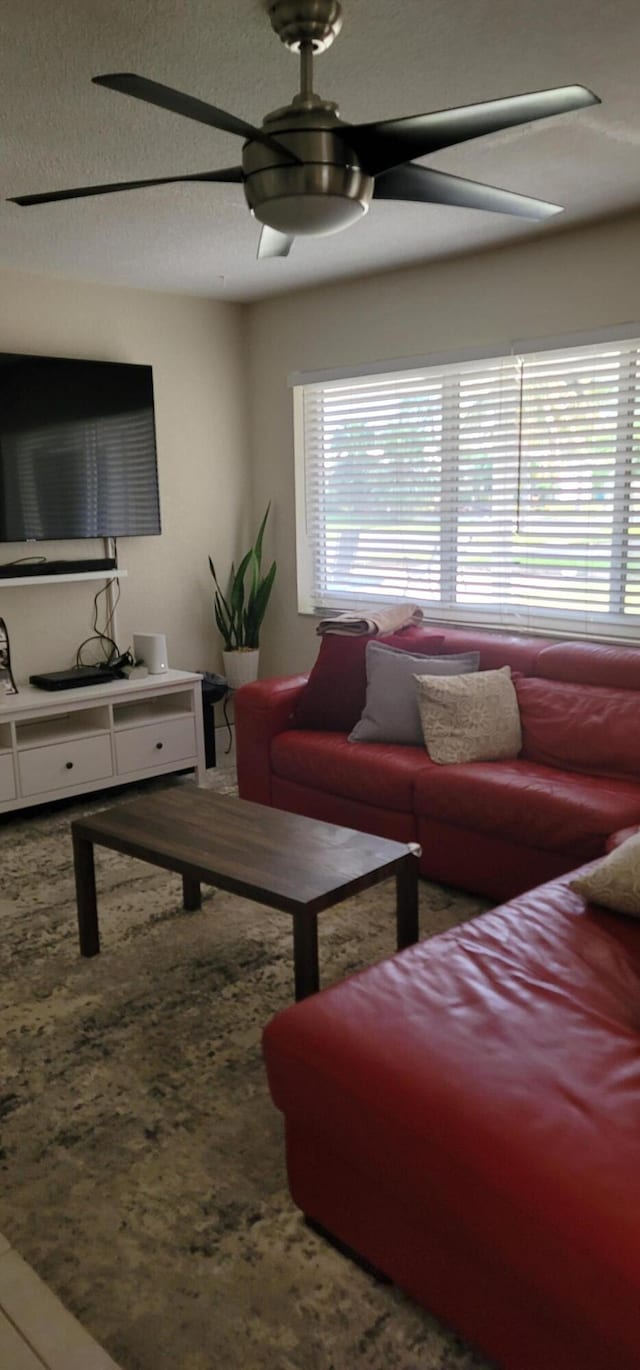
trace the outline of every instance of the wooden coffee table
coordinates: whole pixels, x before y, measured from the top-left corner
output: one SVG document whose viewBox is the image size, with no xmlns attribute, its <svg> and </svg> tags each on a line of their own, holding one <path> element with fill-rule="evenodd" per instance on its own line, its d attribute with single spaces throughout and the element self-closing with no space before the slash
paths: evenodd
<svg viewBox="0 0 640 1370">
<path fill-rule="evenodd" d="M 319 989 L 317 915 L 321 911 L 396 874 L 397 948 L 402 949 L 418 940 L 417 862 L 415 850 L 407 845 L 231 797 L 222 796 L 188 785 L 120 804 L 71 823 L 81 955 L 94 956 L 100 951 L 93 847 L 97 844 L 146 861 L 182 875 L 184 908 L 191 911 L 201 907 L 200 882 L 247 897 L 293 915 L 295 999 L 303 998 Z"/>
</svg>

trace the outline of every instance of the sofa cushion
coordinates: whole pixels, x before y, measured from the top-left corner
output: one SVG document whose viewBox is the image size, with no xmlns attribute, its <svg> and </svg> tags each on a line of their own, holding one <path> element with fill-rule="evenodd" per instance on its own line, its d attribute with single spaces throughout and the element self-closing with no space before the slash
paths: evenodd
<svg viewBox="0 0 640 1370">
<path fill-rule="evenodd" d="M 422 768 L 416 776 L 414 803 L 418 817 L 435 819 L 464 829 L 491 834 L 524 846 L 565 853 L 584 861 L 602 855 L 608 834 L 640 820 L 640 786 L 627 780 L 564 773 L 523 759 L 486 763 L 481 762 L 443 767 Z M 462 847 L 459 860 L 465 861 Z"/>
<path fill-rule="evenodd" d="M 575 878 L 570 883 L 570 887 L 588 900 L 620 913 L 640 917 L 640 835 L 634 835 L 610 853 L 590 871 Z"/>
<path fill-rule="evenodd" d="M 367 644 L 372 641 L 423 655 L 437 653 L 444 640 L 443 635 L 437 635 L 420 627 L 410 626 L 391 634 L 351 636 L 328 633 L 322 636 L 319 652 L 305 688 L 294 710 L 293 726 L 297 728 L 348 732 L 356 725 L 364 709 L 366 693 L 366 678 L 365 655 Z"/>
<path fill-rule="evenodd" d="M 414 789 L 417 776 L 432 764 L 423 748 L 363 743 L 353 747 L 345 734 L 313 731 L 291 730 L 274 738 L 271 747 L 271 761 L 274 774 L 281 779 L 370 805 L 411 813 L 414 808 Z"/>
<path fill-rule="evenodd" d="M 365 706 L 362 716 L 348 737 L 351 742 L 382 742 L 420 746 L 423 742 L 415 676 L 425 674 L 432 676 L 450 676 L 478 671 L 479 652 L 433 657 L 396 650 L 371 640 L 366 646 L 366 672 L 367 682 Z"/>
<path fill-rule="evenodd" d="M 530 677 L 520 677 L 515 680 L 523 734 L 523 756 L 545 765 L 593 774 L 640 777 L 640 695 L 634 691 Z"/>
<path fill-rule="evenodd" d="M 518 705 L 509 665 L 496 670 L 440 679 L 429 676 L 416 676 L 419 709 L 425 743 L 432 761 L 441 764 L 458 764 L 466 762 L 500 760 L 517 756 L 521 746 L 521 736 Z"/>
</svg>

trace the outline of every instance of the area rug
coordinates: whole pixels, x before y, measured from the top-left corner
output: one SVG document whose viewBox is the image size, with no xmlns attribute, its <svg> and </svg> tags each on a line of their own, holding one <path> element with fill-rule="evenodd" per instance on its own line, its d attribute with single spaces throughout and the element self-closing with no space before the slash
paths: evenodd
<svg viewBox="0 0 640 1370">
<path fill-rule="evenodd" d="M 260 1051 L 261 1028 L 293 996 L 290 918 L 238 897 L 205 888 L 201 911 L 183 912 L 180 878 L 115 853 L 96 851 L 102 954 L 88 961 L 78 955 L 69 827 L 74 816 L 114 802 L 114 795 L 11 817 L 0 826 L 0 1065 L 0 1230 L 124 1370 L 423 1370 L 487 1370 L 488 1363 L 395 1288 L 378 1282 L 309 1231 L 287 1194 L 281 1118 L 269 1099 Z M 388 882 L 322 915 L 320 922 L 320 969 L 324 985 L 384 956 L 394 948 L 394 883 Z M 428 936 L 476 914 L 487 902 L 421 882 L 421 935 Z M 233 793 L 233 773 L 208 771 L 208 785 Z"/>
</svg>

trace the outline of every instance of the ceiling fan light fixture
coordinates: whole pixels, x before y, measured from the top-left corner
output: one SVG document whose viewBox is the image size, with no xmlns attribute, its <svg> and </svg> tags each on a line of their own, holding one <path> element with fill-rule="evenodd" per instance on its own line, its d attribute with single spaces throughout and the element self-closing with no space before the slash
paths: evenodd
<svg viewBox="0 0 640 1370">
<path fill-rule="evenodd" d="M 253 212 L 261 222 L 285 234 L 296 236 L 303 235 L 324 236 L 340 232 L 358 221 L 368 211 L 368 204 L 341 196 L 328 194 L 308 195 L 285 195 L 271 199 L 267 203 L 255 208 Z"/>
<path fill-rule="evenodd" d="M 257 144 L 248 144 L 242 153 L 246 176 L 244 187 L 247 203 L 259 221 L 287 235 L 324 236 L 340 232 L 358 222 L 368 210 L 374 190 L 374 181 L 342 146 L 338 151 L 344 159 L 342 165 L 326 159 L 335 153 L 331 134 L 321 131 L 305 135 L 304 156 L 314 158 L 301 166 L 288 164 L 261 166 L 263 160 Z M 289 134 L 291 145 L 299 141 Z"/>
</svg>

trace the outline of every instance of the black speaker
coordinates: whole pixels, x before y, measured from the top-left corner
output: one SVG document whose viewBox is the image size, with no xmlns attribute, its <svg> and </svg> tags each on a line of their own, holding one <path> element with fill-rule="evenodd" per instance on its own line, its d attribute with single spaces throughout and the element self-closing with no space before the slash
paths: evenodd
<svg viewBox="0 0 640 1370">
<path fill-rule="evenodd" d="M 202 681 L 202 691 L 203 723 L 205 750 L 206 768 L 216 767 L 216 759 L 215 728 L 213 710 L 213 704 L 224 698 L 228 691 L 227 681 L 224 677 L 211 673 L 204 673 Z"/>
</svg>

